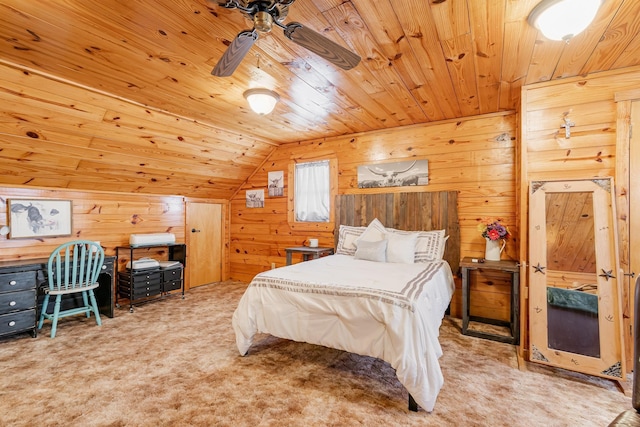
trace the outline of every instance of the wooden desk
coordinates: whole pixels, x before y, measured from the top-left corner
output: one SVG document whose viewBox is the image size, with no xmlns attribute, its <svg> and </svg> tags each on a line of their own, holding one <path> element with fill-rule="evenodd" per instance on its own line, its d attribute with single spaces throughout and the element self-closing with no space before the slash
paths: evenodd
<svg viewBox="0 0 640 427">
<path fill-rule="evenodd" d="M 321 256 L 327 255 L 331 255 L 334 253 L 334 249 L 331 247 L 316 247 L 314 248 L 301 246 L 303 247 L 291 247 L 285 249 L 286 253 L 286 265 L 291 265 L 293 253 L 301 253 L 303 256 L 303 261 L 307 261 L 312 257 L 313 259 L 317 259 Z"/>
<path fill-rule="evenodd" d="M 462 314 L 463 318 L 462 327 L 462 334 L 484 338 L 516 345 L 519 345 L 519 264 L 514 261 L 507 260 L 495 261 L 473 262 L 471 257 L 465 257 L 460 264 L 462 275 Z M 510 321 L 505 321 L 470 315 L 470 285 L 469 274 L 470 270 L 493 270 L 511 273 L 511 292 L 510 315 Z M 469 329 L 469 321 L 473 321 L 496 325 L 509 327 L 512 336 L 495 334 Z"/>
</svg>

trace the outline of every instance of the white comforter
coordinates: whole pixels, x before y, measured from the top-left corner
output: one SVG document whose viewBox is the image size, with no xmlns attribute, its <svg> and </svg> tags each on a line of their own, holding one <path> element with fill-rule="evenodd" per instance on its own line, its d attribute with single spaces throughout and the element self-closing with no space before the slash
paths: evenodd
<svg viewBox="0 0 640 427">
<path fill-rule="evenodd" d="M 278 337 L 330 347 L 386 360 L 395 369 L 398 379 L 423 409 L 431 412 L 444 381 L 438 360 L 442 353 L 438 338 L 441 322 L 454 291 L 454 284 L 450 266 L 444 261 L 414 264 L 382 263 L 355 259 L 345 255 L 333 255 L 260 273 L 251 282 L 234 313 L 232 321 L 240 354 L 246 354 L 256 333 L 267 333 Z"/>
</svg>

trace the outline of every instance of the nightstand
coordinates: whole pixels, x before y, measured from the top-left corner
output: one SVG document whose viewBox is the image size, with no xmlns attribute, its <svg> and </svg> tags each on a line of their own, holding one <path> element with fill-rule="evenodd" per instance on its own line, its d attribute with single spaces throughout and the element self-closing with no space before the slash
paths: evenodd
<svg viewBox="0 0 640 427">
<path fill-rule="evenodd" d="M 334 249 L 331 247 L 307 247 L 303 246 L 301 247 L 293 247 L 285 248 L 286 254 L 286 265 L 291 265 L 293 253 L 301 253 L 303 257 L 303 261 L 307 261 L 311 258 L 313 259 L 317 259 L 321 256 L 327 255 L 331 255 L 334 253 Z"/>
<path fill-rule="evenodd" d="M 519 263 L 510 260 L 475 262 L 469 257 L 465 257 L 460 264 L 462 275 L 462 334 L 472 336 L 518 345 L 519 343 Z M 478 270 L 479 274 L 484 270 L 492 270 L 500 272 L 506 272 L 511 274 L 511 288 L 510 321 L 505 321 L 470 315 L 470 270 Z M 470 321 L 509 327 L 512 336 L 496 334 L 470 329 L 468 327 Z"/>
</svg>

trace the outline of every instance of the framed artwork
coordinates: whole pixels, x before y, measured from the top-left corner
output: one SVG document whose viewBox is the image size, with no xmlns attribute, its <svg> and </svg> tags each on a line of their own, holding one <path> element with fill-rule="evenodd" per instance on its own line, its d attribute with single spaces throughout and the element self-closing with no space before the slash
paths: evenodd
<svg viewBox="0 0 640 427">
<path fill-rule="evenodd" d="M 358 184 L 358 188 L 375 188 L 386 187 L 409 186 L 419 186 L 428 185 L 429 175 L 428 160 L 415 160 L 411 161 L 407 161 L 388 163 L 358 166 L 357 170 Z"/>
<path fill-rule="evenodd" d="M 269 171 L 268 174 L 268 197 L 284 197 L 284 182 L 283 178 L 284 176 L 284 171 Z"/>
<path fill-rule="evenodd" d="M 264 192 L 263 188 L 258 190 L 246 190 L 246 208 L 264 208 Z"/>
<path fill-rule="evenodd" d="M 9 238 L 13 239 L 64 236 L 70 236 L 72 233 L 72 200 L 32 199 L 9 199 L 7 212 L 9 216 Z"/>
</svg>

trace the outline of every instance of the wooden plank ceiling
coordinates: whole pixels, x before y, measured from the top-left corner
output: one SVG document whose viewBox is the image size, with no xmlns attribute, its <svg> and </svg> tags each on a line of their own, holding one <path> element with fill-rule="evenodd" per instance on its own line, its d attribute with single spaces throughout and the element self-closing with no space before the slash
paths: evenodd
<svg viewBox="0 0 640 427">
<path fill-rule="evenodd" d="M 640 0 L 606 0 L 590 28 L 567 43 L 548 41 L 527 24 L 526 17 L 539 0 L 296 0 L 284 23 L 298 21 L 363 57 L 359 66 L 345 72 L 287 39 L 279 28 L 262 35 L 231 78 L 213 77 L 210 71 L 239 31 L 253 26 L 238 10 L 227 10 L 205 0 L 63 0 L 1 0 L 0 5 L 0 140 L 4 149 L 0 152 L 2 183 L 228 198 L 277 144 L 518 109 L 521 85 L 640 65 Z M 241 93 L 256 86 L 274 89 L 281 97 L 273 113 L 261 117 L 250 111 Z M 47 148 L 33 141 L 49 141 Z"/>
</svg>

